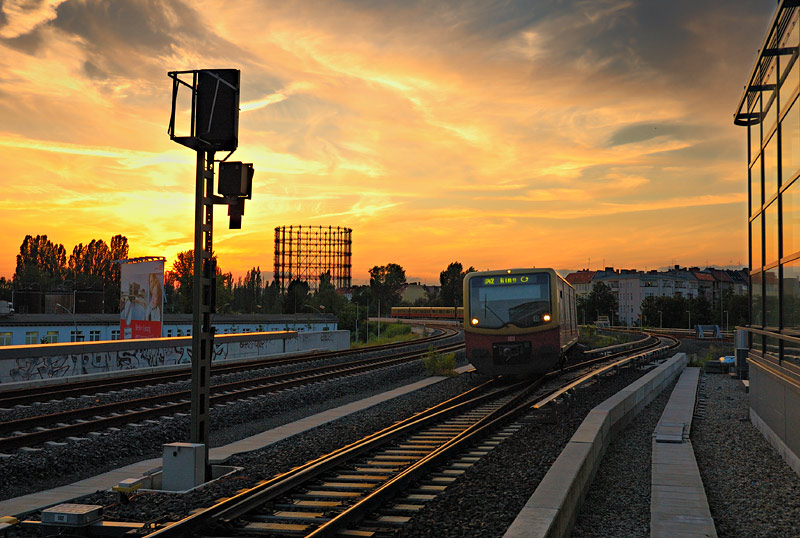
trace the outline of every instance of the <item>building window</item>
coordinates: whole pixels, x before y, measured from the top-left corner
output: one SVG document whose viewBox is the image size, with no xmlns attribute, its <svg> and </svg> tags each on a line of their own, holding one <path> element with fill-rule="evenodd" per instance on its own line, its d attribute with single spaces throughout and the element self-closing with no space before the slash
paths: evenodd
<svg viewBox="0 0 800 538">
<path fill-rule="evenodd" d="M 179 328 L 178 330 L 177 328 L 177 336 L 181 337 L 182 335 L 183 337 L 183 330 Z"/>
<path fill-rule="evenodd" d="M 783 295 L 782 300 L 783 322 L 783 327 L 786 329 L 800 332 L 800 258 L 783 266 Z"/>
<path fill-rule="evenodd" d="M 171 329 L 167 329 L 167 337 L 172 337 L 173 335 L 173 330 Z"/>
<path fill-rule="evenodd" d="M 792 257 L 800 251 L 800 178 L 793 183 L 783 192 L 782 197 L 783 209 L 782 207 L 783 231 L 783 257 Z M 796 131 L 800 134 L 800 128 Z"/>
<path fill-rule="evenodd" d="M 28 345 L 36 345 L 40 343 L 39 339 L 39 335 L 38 331 L 26 331 L 25 344 Z"/>
<path fill-rule="evenodd" d="M 92 341 L 100 341 L 100 331 L 98 330 L 90 330 L 89 335 L 89 340 Z"/>
<path fill-rule="evenodd" d="M 81 331 L 77 331 L 77 332 L 73 330 L 74 331 L 70 331 L 70 341 L 73 342 L 81 342 L 85 340 L 85 336 L 83 332 Z"/>
<path fill-rule="evenodd" d="M 120 330 L 118 329 L 112 329 L 111 334 L 111 340 L 119 340 L 120 338 Z"/>
<path fill-rule="evenodd" d="M 765 217 L 765 254 L 764 265 L 770 265 L 776 263 L 778 260 L 778 205 L 777 200 L 771 203 L 766 209 L 764 213 Z"/>
<path fill-rule="evenodd" d="M 59 334 L 58 331 L 47 331 L 45 338 L 45 343 L 57 343 L 59 338 L 58 339 Z"/>
<path fill-rule="evenodd" d="M 763 265 L 762 237 L 761 222 L 762 216 L 758 215 L 751 223 L 751 236 L 752 240 L 751 244 L 752 264 L 752 270 L 756 271 L 760 271 Z"/>
<path fill-rule="evenodd" d="M 11 345 L 12 337 L 12 333 L 10 332 L 0 332 L 0 346 L 7 346 Z"/>
<path fill-rule="evenodd" d="M 751 304 L 752 311 L 751 316 L 752 324 L 758 327 L 763 326 L 762 289 L 762 273 L 756 273 L 751 275 L 752 306 Z"/>
</svg>

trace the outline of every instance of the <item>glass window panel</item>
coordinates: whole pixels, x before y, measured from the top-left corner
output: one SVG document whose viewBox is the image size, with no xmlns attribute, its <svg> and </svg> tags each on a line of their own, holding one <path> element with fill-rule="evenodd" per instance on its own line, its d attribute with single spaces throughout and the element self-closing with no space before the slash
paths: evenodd
<svg viewBox="0 0 800 538">
<path fill-rule="evenodd" d="M 795 365 L 800 366 L 800 344 L 787 341 L 783 342 L 784 347 L 782 360 L 786 361 Z"/>
<path fill-rule="evenodd" d="M 26 339 L 25 344 L 28 345 L 33 345 L 38 344 L 40 343 L 38 333 L 38 331 L 30 331 L 26 332 Z"/>
<path fill-rule="evenodd" d="M 783 266 L 783 296 L 782 300 L 783 320 L 783 327 L 787 329 L 800 331 L 800 260 L 796 260 Z"/>
<path fill-rule="evenodd" d="M 780 358 L 780 339 L 776 337 L 767 336 L 765 339 L 766 353 L 776 359 Z"/>
<path fill-rule="evenodd" d="M 781 125 L 782 145 L 782 184 L 788 183 L 794 176 L 800 166 L 800 105 L 796 101 L 785 117 Z"/>
<path fill-rule="evenodd" d="M 760 155 L 761 145 L 762 140 L 761 137 L 761 126 L 762 125 L 758 124 L 748 126 L 749 131 L 750 149 L 750 160 L 751 162 Z"/>
<path fill-rule="evenodd" d="M 12 337 L 12 333 L 10 332 L 0 332 L 0 346 L 7 346 L 11 345 Z"/>
<path fill-rule="evenodd" d="M 778 188 L 777 157 L 777 136 L 773 135 L 764 150 L 763 161 L 764 159 L 764 188 L 765 198 L 768 199 L 773 194 L 777 192 Z"/>
<path fill-rule="evenodd" d="M 760 215 L 751 221 L 751 241 L 752 265 L 751 269 L 756 271 L 760 270 L 763 265 L 761 226 L 761 221 L 764 215 Z"/>
<path fill-rule="evenodd" d="M 797 180 L 788 187 L 782 194 L 783 228 L 783 257 L 789 256 L 800 251 L 800 180 Z"/>
<path fill-rule="evenodd" d="M 763 342 L 764 336 L 757 334 L 752 334 L 752 350 L 756 351 L 763 354 L 764 345 L 763 347 Z"/>
<path fill-rule="evenodd" d="M 780 89 L 780 95 L 781 111 L 785 110 L 789 103 L 789 100 L 794 96 L 794 92 L 797 90 L 798 84 L 798 72 L 800 72 L 800 62 L 795 61 L 790 70 L 788 75 L 784 80 Z"/>
<path fill-rule="evenodd" d="M 762 205 L 761 188 L 761 174 L 760 159 L 757 159 L 751 168 L 750 172 L 751 206 L 751 216 L 757 214 L 760 210 Z"/>
<path fill-rule="evenodd" d="M 763 134 L 765 138 L 769 136 L 776 123 L 777 113 L 777 101 L 774 100 L 770 103 L 768 95 L 772 95 L 774 92 L 765 92 L 763 97 L 765 106 L 769 106 L 769 108 L 764 111 L 763 128 Z"/>
<path fill-rule="evenodd" d="M 763 272 L 763 276 L 765 283 L 765 298 L 764 302 L 765 310 L 765 326 L 777 328 L 779 325 L 779 291 L 778 268 L 776 267 L 772 269 Z"/>
<path fill-rule="evenodd" d="M 752 301 L 751 308 L 751 322 L 753 326 L 759 327 L 763 326 L 763 312 L 762 289 L 762 273 L 751 274 Z"/>
<path fill-rule="evenodd" d="M 764 210 L 765 224 L 764 236 L 765 246 L 765 266 L 778 261 L 778 204 L 776 199 Z"/>
</svg>

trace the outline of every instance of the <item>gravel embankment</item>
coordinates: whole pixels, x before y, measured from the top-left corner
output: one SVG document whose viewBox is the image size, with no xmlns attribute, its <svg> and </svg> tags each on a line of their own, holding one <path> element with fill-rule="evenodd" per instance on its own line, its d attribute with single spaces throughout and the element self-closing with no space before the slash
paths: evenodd
<svg viewBox="0 0 800 538">
<path fill-rule="evenodd" d="M 749 420 L 749 396 L 743 389 L 741 383 L 725 375 L 708 374 L 705 379 L 706 409 L 704 416 L 693 421 L 691 437 L 717 532 L 720 537 L 800 537 L 800 479 Z"/>
<path fill-rule="evenodd" d="M 18 451 L 2 458 L 3 471 L 0 475 L 0 500 L 14 497 L 63 485 L 141 460 L 162 457 L 162 444 L 188 440 L 189 432 L 188 416 L 174 418 L 170 417 L 155 424 L 141 424 L 118 429 L 108 429 L 95 436 L 86 436 L 82 441 L 30 452 Z M 419 360 L 407 364 L 381 370 L 267 395 L 261 399 L 238 401 L 211 410 L 211 446 L 219 446 L 301 418 L 413 382 L 426 376 Z"/>
<path fill-rule="evenodd" d="M 462 536 L 487 538 L 502 536 L 531 495 L 574 432 L 591 409 L 644 374 L 644 370 L 623 369 L 617 374 L 585 386 L 577 391 L 571 405 L 561 407 L 555 425 L 541 422 L 526 423 L 518 433 L 500 445 L 467 471 L 462 478 L 447 488 L 445 492 L 432 501 L 402 529 L 400 535 L 406 537 L 429 537 Z"/>
</svg>

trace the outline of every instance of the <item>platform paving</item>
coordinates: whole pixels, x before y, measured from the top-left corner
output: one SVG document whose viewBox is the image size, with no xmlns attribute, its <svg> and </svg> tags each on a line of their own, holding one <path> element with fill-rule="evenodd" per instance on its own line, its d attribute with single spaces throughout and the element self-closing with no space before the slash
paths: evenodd
<svg viewBox="0 0 800 538">
<path fill-rule="evenodd" d="M 711 516 L 703 484 L 689 437 L 694 409 L 700 368 L 686 368 L 677 382 L 653 435 L 651 469 L 651 511 L 650 534 L 652 538 L 669 538 L 680 536 L 717 537 L 715 526 Z"/>
<path fill-rule="evenodd" d="M 209 452 L 209 462 L 213 464 L 221 464 L 234 455 L 254 451 L 297 434 L 403 395 L 447 379 L 440 376 L 431 376 L 415 383 L 407 385 L 307 417 L 224 446 L 211 448 Z M 0 501 L 0 515 L 20 516 L 100 491 L 108 490 L 127 478 L 138 478 L 149 472 L 161 467 L 161 457 L 139 462 L 67 485 L 2 501 Z M 471 364 L 455 369 L 459 374 L 472 368 Z"/>
</svg>

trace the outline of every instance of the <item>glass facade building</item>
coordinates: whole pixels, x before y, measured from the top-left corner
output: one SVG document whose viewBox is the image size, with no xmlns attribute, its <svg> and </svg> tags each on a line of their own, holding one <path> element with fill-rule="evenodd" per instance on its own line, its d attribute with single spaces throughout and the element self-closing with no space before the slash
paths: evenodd
<svg viewBox="0 0 800 538">
<path fill-rule="evenodd" d="M 745 328 L 748 334 L 751 393 L 751 419 L 800 474 L 800 333 L 800 98 L 800 61 L 797 56 L 800 43 L 800 11 L 792 0 L 782 0 L 775 13 L 734 117 L 734 122 L 747 128 L 748 218 L 750 274 L 750 325 Z"/>
</svg>

